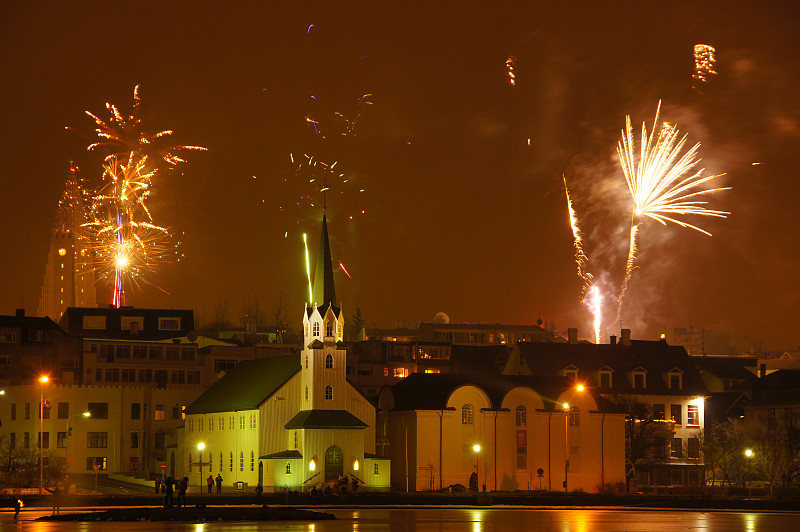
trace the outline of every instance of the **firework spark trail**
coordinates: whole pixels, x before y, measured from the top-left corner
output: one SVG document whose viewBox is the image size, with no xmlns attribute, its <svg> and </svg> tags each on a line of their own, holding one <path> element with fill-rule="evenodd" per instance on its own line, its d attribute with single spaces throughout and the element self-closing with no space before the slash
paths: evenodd
<svg viewBox="0 0 800 532">
<path fill-rule="evenodd" d="M 307 242 L 307 236 L 304 232 L 301 238 L 303 238 L 305 253 L 305 261 L 307 277 L 309 285 L 309 304 L 314 305 L 313 296 L 312 284 L 311 279 L 309 254 Z"/>
<path fill-rule="evenodd" d="M 711 77 L 718 74 L 714 69 L 716 61 L 715 54 L 716 51 L 714 47 L 706 44 L 696 44 L 694 48 L 695 72 L 692 78 L 701 84 L 708 83 Z M 693 88 L 698 89 L 697 85 Z"/>
<path fill-rule="evenodd" d="M 513 87 L 516 83 L 515 67 L 516 67 L 516 56 L 509 56 L 506 61 L 505 66 L 506 64 L 506 72 L 509 85 Z"/>
<path fill-rule="evenodd" d="M 600 333 L 602 321 L 602 297 L 599 289 L 597 286 L 593 286 L 589 291 L 590 305 L 594 318 L 593 325 L 595 337 L 595 343 L 600 344 Z"/>
<path fill-rule="evenodd" d="M 577 271 L 578 275 L 583 281 L 580 293 L 580 302 L 583 302 L 588 289 L 591 284 L 593 277 L 586 269 L 588 258 L 583 250 L 582 239 L 581 233 L 577 221 L 577 215 L 573 208 L 565 176 L 562 174 L 566 196 L 570 223 L 574 240 L 575 258 L 577 265 Z"/>
<path fill-rule="evenodd" d="M 339 265 L 342 270 L 348 277 L 348 278 L 353 279 L 344 265 L 341 261 L 339 261 Z"/>
<path fill-rule="evenodd" d="M 659 102 L 652 129 L 649 134 L 643 122 L 638 158 L 636 154 L 630 115 L 626 117 L 626 127 L 617 148 L 619 158 L 634 204 L 632 215 L 629 251 L 625 275 L 618 298 L 618 313 L 621 309 L 622 301 L 634 269 L 638 247 L 637 242 L 638 229 L 645 215 L 664 225 L 671 222 L 683 227 L 692 229 L 710 236 L 709 232 L 697 226 L 674 217 L 692 215 L 726 218 L 729 212 L 706 208 L 708 202 L 698 199 L 702 196 L 731 188 L 727 186 L 700 190 L 699 186 L 724 174 L 701 176 L 705 169 L 694 170 L 701 160 L 698 156 L 699 142 L 684 152 L 687 135 L 680 136 L 675 124 L 658 124 L 661 102 Z"/>
</svg>

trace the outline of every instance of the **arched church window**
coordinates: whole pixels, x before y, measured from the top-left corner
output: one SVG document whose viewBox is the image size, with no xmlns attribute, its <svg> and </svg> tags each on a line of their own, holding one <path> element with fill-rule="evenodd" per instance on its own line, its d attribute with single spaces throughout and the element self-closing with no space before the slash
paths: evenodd
<svg viewBox="0 0 800 532">
<path fill-rule="evenodd" d="M 374 463 L 373 470 L 373 474 L 375 475 L 379 475 L 379 465 L 378 463 Z"/>
<path fill-rule="evenodd" d="M 326 324 L 326 336 L 329 337 L 333 336 L 333 325 L 331 321 L 328 321 Z"/>
<path fill-rule="evenodd" d="M 333 368 L 333 358 L 331 354 L 327 354 L 326 356 L 325 363 L 325 369 L 329 369 Z"/>
<path fill-rule="evenodd" d="M 240 453 L 239 468 L 240 472 L 244 471 L 244 457 L 243 452 L 240 451 Z"/>
<path fill-rule="evenodd" d="M 285 474 L 290 475 L 291 473 L 291 463 L 289 462 L 287 462 L 285 468 Z"/>
<path fill-rule="evenodd" d="M 223 455 L 221 451 L 219 454 L 219 471 L 222 472 L 223 470 Z"/>
<path fill-rule="evenodd" d="M 568 413 L 568 425 L 571 427 L 580 427 L 580 413 L 578 407 L 571 407 Z"/>
<path fill-rule="evenodd" d="M 333 393 L 332 386 L 328 385 L 325 389 L 325 399 L 328 400 L 332 400 L 333 398 Z"/>
<path fill-rule="evenodd" d="M 306 386 L 305 389 L 305 399 L 307 402 L 309 397 L 308 390 L 308 386 Z"/>
<path fill-rule="evenodd" d="M 307 370 L 309 366 L 308 355 L 305 355 L 305 367 Z"/>
<path fill-rule="evenodd" d="M 313 336 L 315 337 L 319 337 L 320 333 L 320 327 L 318 322 L 315 322 L 313 325 Z"/>
<path fill-rule="evenodd" d="M 294 431 L 294 449 L 298 449 L 299 445 L 299 436 L 297 431 Z"/>
<path fill-rule="evenodd" d="M 232 473 L 233 469 L 234 461 L 233 453 L 231 452 L 230 452 L 229 459 L 229 469 Z"/>
<path fill-rule="evenodd" d="M 213 453 L 209 452 L 208 469 L 208 470 L 210 474 L 213 470 Z"/>
<path fill-rule="evenodd" d="M 254 463 L 255 465 L 254 457 L 254 453 L 255 452 L 251 451 L 250 460 L 250 470 L 251 472 L 254 471 Z"/>
<path fill-rule="evenodd" d="M 525 406 L 520 405 L 516 407 L 516 426 L 521 427 L 526 426 L 527 416 L 527 412 Z"/>
<path fill-rule="evenodd" d="M 473 408 L 471 404 L 464 404 L 462 407 L 462 425 L 473 425 Z"/>
</svg>

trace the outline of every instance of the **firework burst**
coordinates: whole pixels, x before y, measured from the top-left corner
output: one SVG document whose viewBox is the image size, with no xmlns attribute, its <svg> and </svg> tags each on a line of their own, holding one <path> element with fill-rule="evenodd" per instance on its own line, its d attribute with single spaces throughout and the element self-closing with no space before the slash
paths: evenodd
<svg viewBox="0 0 800 532">
<path fill-rule="evenodd" d="M 134 152 L 149 156 L 153 160 L 162 160 L 170 166 L 175 166 L 186 161 L 180 153 L 184 151 L 207 151 L 205 147 L 196 146 L 176 145 L 170 144 L 169 137 L 173 134 L 173 130 L 164 130 L 149 134 L 143 127 L 141 117 L 141 100 L 138 93 L 139 89 L 138 84 L 134 89 L 133 95 L 134 99 L 132 115 L 124 116 L 114 104 L 106 103 L 107 110 L 112 114 L 106 121 L 89 111 L 85 111 L 87 115 L 94 119 L 97 126 L 96 131 L 99 140 L 87 146 L 87 150 L 104 149 L 108 152 L 106 159 L 113 156 L 117 157 Z"/>
<path fill-rule="evenodd" d="M 570 225 L 573 236 L 573 242 L 578 276 L 583 280 L 580 293 L 580 300 L 582 303 L 593 280 L 593 276 L 586 269 L 588 258 L 583 250 L 582 235 L 578 225 L 577 215 L 573 207 L 565 176 L 562 175 L 566 197 Z"/>
<path fill-rule="evenodd" d="M 88 222 L 83 225 L 89 245 L 89 249 L 99 280 L 114 281 L 113 305 L 118 306 L 124 305 L 124 286 L 139 286 L 139 282 L 147 282 L 142 275 L 156 271 L 160 264 L 174 260 L 178 255 L 177 249 L 180 244 L 174 241 L 167 228 L 155 224 L 145 202 L 150 193 L 151 178 L 154 172 L 145 170 L 147 157 L 136 157 L 132 152 L 127 158 L 127 163 L 120 163 L 116 157 L 109 157 L 104 164 L 104 184 L 93 197 L 89 211 Z"/>
<path fill-rule="evenodd" d="M 698 156 L 700 142 L 684 151 L 687 135 L 681 136 L 675 124 L 659 124 L 659 118 L 661 102 L 659 101 L 652 130 L 648 133 L 645 122 L 643 123 L 638 156 L 636 152 L 630 116 L 626 116 L 626 127 L 617 148 L 619 158 L 634 204 L 632 216 L 629 251 L 625 274 L 618 300 L 618 311 L 621 307 L 622 300 L 635 267 L 638 229 L 644 216 L 665 225 L 669 222 L 710 235 L 708 231 L 676 217 L 690 215 L 726 218 L 729 212 L 706 208 L 708 202 L 701 199 L 706 195 L 731 188 L 729 187 L 699 188 L 708 182 L 725 174 L 703 176 L 704 168 L 696 169 L 701 160 Z"/>
</svg>

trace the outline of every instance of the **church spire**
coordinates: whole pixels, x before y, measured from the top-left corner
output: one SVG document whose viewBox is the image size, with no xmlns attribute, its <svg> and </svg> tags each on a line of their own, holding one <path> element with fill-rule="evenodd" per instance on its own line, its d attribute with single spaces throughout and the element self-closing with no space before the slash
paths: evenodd
<svg viewBox="0 0 800 532">
<path fill-rule="evenodd" d="M 312 290 L 313 302 L 312 300 L 311 305 L 324 306 L 329 303 L 335 307 L 337 306 L 336 299 L 331 254 L 327 226 L 326 216 L 323 213 L 322 226 L 319 249 L 316 259 L 315 271 Z"/>
</svg>

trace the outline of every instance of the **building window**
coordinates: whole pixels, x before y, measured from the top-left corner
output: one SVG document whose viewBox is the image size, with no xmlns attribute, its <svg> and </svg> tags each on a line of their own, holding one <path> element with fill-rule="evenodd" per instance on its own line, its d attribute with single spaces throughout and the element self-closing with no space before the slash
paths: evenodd
<svg viewBox="0 0 800 532">
<path fill-rule="evenodd" d="M 229 430 L 234 430 L 235 428 L 234 416 L 229 416 Z"/>
<path fill-rule="evenodd" d="M 669 386 L 671 390 L 678 390 L 682 389 L 682 375 L 678 373 L 669 373 Z"/>
<path fill-rule="evenodd" d="M 678 404 L 672 404 L 670 410 L 671 420 L 677 425 L 682 425 L 682 405 Z"/>
<path fill-rule="evenodd" d="M 28 448 L 30 447 L 30 433 L 28 432 L 24 432 L 23 437 L 23 447 L 27 449 Z"/>
<path fill-rule="evenodd" d="M 83 325 L 83 329 L 98 330 L 102 330 L 106 329 L 106 316 L 96 316 L 86 315 L 82 317 Z"/>
<path fill-rule="evenodd" d="M 138 431 L 131 431 L 130 435 L 131 447 L 133 449 L 138 449 L 139 447 L 139 435 Z"/>
<path fill-rule="evenodd" d="M 193 348 L 189 347 L 183 347 L 185 348 L 181 348 L 181 360 L 192 361 L 190 360 L 195 360 L 195 353 Z"/>
<path fill-rule="evenodd" d="M 671 445 L 671 458 L 682 458 L 683 454 L 682 443 L 682 438 L 673 438 Z"/>
<path fill-rule="evenodd" d="M 251 429 L 255 429 L 257 425 L 256 419 L 257 419 L 255 414 L 252 414 L 251 416 L 250 423 L 250 427 Z"/>
<path fill-rule="evenodd" d="M 227 371 L 231 369 L 237 364 L 237 360 L 233 359 L 214 359 L 214 372 L 217 373 L 224 371 Z"/>
<path fill-rule="evenodd" d="M 134 420 L 139 420 L 141 415 L 141 404 L 139 403 L 132 403 L 131 406 L 131 419 Z"/>
<path fill-rule="evenodd" d="M 39 445 L 39 447 L 42 442 L 43 444 L 43 448 L 45 449 L 49 449 L 49 432 L 39 432 L 37 436 L 37 445 Z M 41 438 L 41 443 L 40 441 Z"/>
<path fill-rule="evenodd" d="M 647 386 L 646 385 L 645 373 L 636 373 L 633 375 L 634 379 L 634 388 L 637 389 L 643 389 Z"/>
<path fill-rule="evenodd" d="M 165 405 L 161 404 L 155 404 L 155 415 L 154 419 L 157 421 L 165 421 Z M 199 423 L 199 430 L 202 431 L 202 417 Z"/>
<path fill-rule="evenodd" d="M 329 337 L 333 336 L 333 325 L 330 321 L 326 323 L 326 336 Z"/>
<path fill-rule="evenodd" d="M 687 405 L 687 426 L 699 426 L 700 422 L 699 417 L 699 405 Z"/>
<path fill-rule="evenodd" d="M 658 459 L 662 459 L 666 457 L 666 439 L 662 437 L 654 438 L 654 458 Z"/>
<path fill-rule="evenodd" d="M 243 452 L 240 451 L 239 470 L 241 472 L 245 471 L 244 470 L 244 457 Z"/>
<path fill-rule="evenodd" d="M 24 418 L 25 420 L 29 420 L 30 418 L 30 403 L 26 402 L 24 405 Z"/>
<path fill-rule="evenodd" d="M 568 427 L 580 427 L 580 413 L 578 407 L 571 407 L 568 413 Z"/>
<path fill-rule="evenodd" d="M 304 396 L 306 401 L 308 401 L 309 395 L 308 390 L 308 386 L 306 386 L 305 389 Z"/>
<path fill-rule="evenodd" d="M 90 471 L 95 469 L 100 470 L 107 470 L 107 457 L 87 457 L 86 462 L 86 469 Z"/>
<path fill-rule="evenodd" d="M 182 417 L 181 407 L 179 406 L 174 406 L 172 409 L 172 419 L 181 419 Z"/>
<path fill-rule="evenodd" d="M 309 365 L 308 355 L 305 355 L 305 368 L 308 369 Z"/>
<path fill-rule="evenodd" d="M 163 359 L 163 348 L 161 347 L 152 347 L 152 345 L 149 349 L 149 359 L 154 360 L 159 360 Z"/>
<path fill-rule="evenodd" d="M 222 472 L 223 470 L 223 455 L 221 451 L 219 454 L 219 471 Z"/>
<path fill-rule="evenodd" d="M 245 417 L 242 413 L 239 417 L 239 428 L 240 430 L 244 430 L 245 428 Z"/>
<path fill-rule="evenodd" d="M 67 432 L 57 432 L 57 448 L 66 448 L 67 446 Z"/>
<path fill-rule="evenodd" d="M 332 387 L 333 386 L 327 385 L 325 389 L 325 400 L 332 400 L 333 398 L 333 392 Z"/>
<path fill-rule="evenodd" d="M 291 463 L 289 462 L 287 462 L 285 468 L 285 474 L 290 475 L 291 473 Z"/>
<path fill-rule="evenodd" d="M 251 451 L 250 460 L 250 471 L 253 472 L 254 470 L 254 465 L 255 461 L 254 457 L 254 453 L 255 452 Z"/>
<path fill-rule="evenodd" d="M 410 369 L 403 367 L 396 367 L 394 368 L 393 369 L 393 376 L 397 378 L 403 378 L 407 377 L 410 373 Z"/>
<path fill-rule="evenodd" d="M 10 416 L 11 420 L 16 420 L 16 404 L 12 402 L 11 407 Z"/>
<path fill-rule="evenodd" d="M 331 354 L 327 354 L 326 356 L 325 363 L 325 368 L 328 369 L 332 369 L 333 367 L 333 358 Z"/>
<path fill-rule="evenodd" d="M 159 330 L 163 330 L 176 331 L 180 330 L 181 322 L 181 318 L 177 317 L 159 317 Z"/>
<path fill-rule="evenodd" d="M 462 419 L 461 421 L 462 425 L 473 425 L 473 408 L 471 404 L 466 404 L 462 406 L 461 414 L 462 412 Z"/>
<path fill-rule="evenodd" d="M 107 448 L 108 440 L 108 432 L 87 432 L 87 448 Z"/>
<path fill-rule="evenodd" d="M 164 432 L 156 432 L 154 436 L 154 449 L 165 449 L 166 435 Z"/>
<path fill-rule="evenodd" d="M 69 415 L 69 402 L 58 402 L 58 408 L 57 415 L 58 419 L 68 419 Z"/>
<path fill-rule="evenodd" d="M 88 403 L 88 407 L 87 409 L 91 414 L 91 419 L 108 419 L 108 403 Z"/>
<path fill-rule="evenodd" d="M 218 427 L 220 431 L 224 430 L 224 417 L 222 416 L 221 415 L 218 419 Z"/>
<path fill-rule="evenodd" d="M 233 453 L 231 451 L 229 454 L 229 469 L 231 472 L 233 471 L 234 461 Z"/>
<path fill-rule="evenodd" d="M 11 449 L 15 449 L 16 447 L 16 433 L 12 432 L 11 434 L 10 432 L 9 444 L 9 448 Z"/>
<path fill-rule="evenodd" d="M 609 372 L 601 372 L 600 375 L 600 388 L 607 389 L 612 388 L 612 374 Z"/>
<path fill-rule="evenodd" d="M 515 423 L 517 427 L 522 427 L 526 426 L 527 420 L 527 412 L 525 406 L 520 405 L 516 407 L 516 416 Z"/>
<path fill-rule="evenodd" d="M 131 456 L 129 462 L 129 466 L 130 470 L 135 471 L 139 469 L 139 460 L 137 456 Z"/>
<path fill-rule="evenodd" d="M 297 431 L 294 431 L 294 444 L 293 442 L 294 447 L 292 448 L 297 449 L 298 449 L 299 445 L 299 436 Z"/>
<path fill-rule="evenodd" d="M 785 428 L 791 428 L 794 426 L 794 422 L 793 409 L 791 408 L 785 408 L 784 411 L 784 422 Z"/>
<path fill-rule="evenodd" d="M 665 421 L 665 404 L 653 404 L 653 419 L 659 421 Z"/>
<path fill-rule="evenodd" d="M 198 432 L 203 432 L 204 430 L 204 419 L 203 417 L 199 417 L 198 420 Z"/>
<path fill-rule="evenodd" d="M 700 443 L 699 438 L 687 438 L 687 457 L 696 459 L 700 457 Z"/>
<path fill-rule="evenodd" d="M 373 466 L 373 474 L 375 475 L 379 475 L 379 465 L 376 461 Z"/>
<path fill-rule="evenodd" d="M 319 337 L 320 333 L 320 327 L 318 322 L 315 322 L 313 325 L 313 336 L 315 337 Z"/>
</svg>

